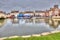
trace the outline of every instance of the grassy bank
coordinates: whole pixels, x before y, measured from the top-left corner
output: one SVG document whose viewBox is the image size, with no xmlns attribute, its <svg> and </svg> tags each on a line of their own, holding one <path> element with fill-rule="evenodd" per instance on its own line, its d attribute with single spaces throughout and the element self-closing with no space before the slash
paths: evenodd
<svg viewBox="0 0 60 40">
<path fill-rule="evenodd" d="M 9 38 L 3 40 L 60 40 L 60 33 L 56 33 L 54 34 L 47 35 L 45 36 L 35 37 L 23 38 L 22 37 L 14 38 L 9 39 Z"/>
</svg>

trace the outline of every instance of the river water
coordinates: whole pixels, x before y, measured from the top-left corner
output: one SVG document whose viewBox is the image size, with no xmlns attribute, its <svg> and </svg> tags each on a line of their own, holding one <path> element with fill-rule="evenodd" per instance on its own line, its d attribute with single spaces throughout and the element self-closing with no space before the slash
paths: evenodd
<svg viewBox="0 0 60 40">
<path fill-rule="evenodd" d="M 55 20 L 55 21 L 52 19 L 3 19 L 5 20 L 0 20 L 0 37 L 4 37 L 15 36 L 16 35 L 17 36 L 28 35 L 37 34 L 45 32 L 49 32 L 55 30 L 60 30 L 60 24 L 59 26 L 60 22 L 59 20 Z"/>
</svg>

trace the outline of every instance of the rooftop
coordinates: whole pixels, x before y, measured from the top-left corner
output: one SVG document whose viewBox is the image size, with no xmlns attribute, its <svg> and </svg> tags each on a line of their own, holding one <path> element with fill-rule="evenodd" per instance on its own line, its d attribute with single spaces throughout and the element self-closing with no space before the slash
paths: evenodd
<svg viewBox="0 0 60 40">
<path fill-rule="evenodd" d="M 39 13 L 45 13 L 45 11 L 39 11 L 37 10 L 34 12 Z"/>
<path fill-rule="evenodd" d="M 18 13 L 20 11 L 11 11 L 11 13 Z"/>
<path fill-rule="evenodd" d="M 23 13 L 35 13 L 32 11 L 26 11 Z"/>
</svg>

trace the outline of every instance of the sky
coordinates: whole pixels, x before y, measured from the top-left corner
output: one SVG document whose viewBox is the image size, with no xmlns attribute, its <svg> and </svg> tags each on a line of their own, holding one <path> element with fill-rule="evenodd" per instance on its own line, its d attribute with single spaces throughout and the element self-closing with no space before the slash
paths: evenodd
<svg viewBox="0 0 60 40">
<path fill-rule="evenodd" d="M 0 10 L 4 11 L 9 12 L 13 10 L 25 11 L 28 10 L 44 10 L 48 9 L 52 7 L 56 4 L 58 4 L 60 7 L 60 0 L 0 0 Z"/>
</svg>

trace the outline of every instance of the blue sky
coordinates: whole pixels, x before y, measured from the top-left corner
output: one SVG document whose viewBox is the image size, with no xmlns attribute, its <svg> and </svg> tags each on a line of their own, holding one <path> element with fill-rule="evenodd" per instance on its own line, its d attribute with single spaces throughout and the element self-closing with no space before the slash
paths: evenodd
<svg viewBox="0 0 60 40">
<path fill-rule="evenodd" d="M 12 10 L 18 10 L 22 11 L 29 10 L 44 10 L 48 9 L 54 5 L 57 4 L 60 6 L 60 0 L 0 0 L 0 10 L 2 10 L 8 12 Z"/>
</svg>

